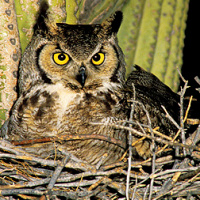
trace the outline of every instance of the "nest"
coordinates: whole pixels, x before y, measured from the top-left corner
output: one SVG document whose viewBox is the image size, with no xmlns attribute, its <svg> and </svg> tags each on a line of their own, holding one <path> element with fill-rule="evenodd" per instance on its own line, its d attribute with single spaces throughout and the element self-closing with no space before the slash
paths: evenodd
<svg viewBox="0 0 200 200">
<path fill-rule="evenodd" d="M 12 144 L 4 140 L 0 140 L 0 199 L 9 199 L 10 196 L 14 199 L 103 199 L 108 200 L 113 199 L 181 199 L 200 199 L 200 168 L 199 164 L 200 158 L 200 130 L 199 119 L 188 119 L 187 114 L 189 110 L 191 101 L 189 102 L 188 108 L 181 120 L 179 125 L 172 119 L 164 108 L 166 115 L 178 128 L 176 135 L 172 138 L 162 134 L 156 129 L 151 129 L 150 133 L 136 130 L 130 126 L 124 126 L 112 124 L 118 128 L 129 130 L 129 139 L 132 135 L 141 137 L 137 141 L 145 139 L 152 140 L 153 148 L 151 157 L 145 160 L 140 159 L 132 156 L 135 143 L 129 145 L 129 149 L 124 155 L 119 162 L 105 166 L 98 165 L 94 166 L 77 159 L 73 155 L 66 153 L 62 160 L 57 160 L 43 159 L 29 154 L 22 149 L 19 145 L 30 143 L 45 142 L 55 142 L 58 138 L 48 138 L 38 141 L 24 141 L 20 144 Z M 108 141 L 119 146 L 120 141 L 117 141 L 113 138 L 107 138 L 103 136 L 83 135 L 78 138 L 71 136 L 61 138 L 66 141 L 79 139 L 80 140 L 89 138 Z M 184 127 L 185 120 L 191 124 L 196 124 L 195 129 L 186 133 Z M 187 85 L 181 90 L 181 98 L 183 98 Z M 181 112 L 183 113 L 182 106 L 180 103 Z"/>
</svg>

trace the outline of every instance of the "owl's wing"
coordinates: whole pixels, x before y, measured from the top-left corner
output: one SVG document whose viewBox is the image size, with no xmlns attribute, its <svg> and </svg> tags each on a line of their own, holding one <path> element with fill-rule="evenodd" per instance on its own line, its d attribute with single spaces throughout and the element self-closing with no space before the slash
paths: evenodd
<svg viewBox="0 0 200 200">
<path fill-rule="evenodd" d="M 162 105 L 163 105 L 171 116 L 175 121 L 179 122 L 179 114 L 180 108 L 178 104 L 180 98 L 178 94 L 174 93 L 170 88 L 163 83 L 154 75 L 144 70 L 140 67 L 136 65 L 134 70 L 129 76 L 126 82 L 126 86 L 129 92 L 129 98 L 133 97 L 133 86 L 132 86 L 134 83 L 136 100 L 144 104 L 144 106 L 150 108 L 150 110 L 146 109 L 152 113 L 152 109 L 153 110 L 155 114 L 159 114 L 163 116 L 166 114 L 161 106 Z"/>
</svg>

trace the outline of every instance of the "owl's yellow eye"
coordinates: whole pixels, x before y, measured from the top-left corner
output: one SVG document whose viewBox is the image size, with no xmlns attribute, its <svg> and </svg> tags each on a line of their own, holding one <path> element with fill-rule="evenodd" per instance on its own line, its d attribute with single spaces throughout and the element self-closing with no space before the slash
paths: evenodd
<svg viewBox="0 0 200 200">
<path fill-rule="evenodd" d="M 54 53 L 53 55 L 53 59 L 55 63 L 59 65 L 63 65 L 67 64 L 69 60 L 69 56 L 67 54 L 63 53 Z"/>
<path fill-rule="evenodd" d="M 92 58 L 92 60 L 91 60 L 94 65 L 100 65 L 104 62 L 105 58 L 105 55 L 102 53 L 99 53 L 95 54 Z"/>
</svg>

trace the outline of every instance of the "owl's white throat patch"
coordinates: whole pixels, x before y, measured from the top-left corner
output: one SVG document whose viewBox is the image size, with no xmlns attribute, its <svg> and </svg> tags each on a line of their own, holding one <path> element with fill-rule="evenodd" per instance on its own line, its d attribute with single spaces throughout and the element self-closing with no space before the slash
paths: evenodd
<svg viewBox="0 0 200 200">
<path fill-rule="evenodd" d="M 52 86 L 52 85 L 48 87 L 48 85 L 46 89 L 46 90 L 51 93 L 57 93 L 59 99 L 58 103 L 59 102 L 61 110 L 58 112 L 62 112 L 64 113 L 68 108 L 71 102 L 76 103 L 78 103 L 80 100 L 82 96 L 82 94 L 80 93 L 78 93 L 74 91 L 70 88 L 63 86 L 63 84 L 61 83 L 56 83 L 56 84 Z"/>
</svg>

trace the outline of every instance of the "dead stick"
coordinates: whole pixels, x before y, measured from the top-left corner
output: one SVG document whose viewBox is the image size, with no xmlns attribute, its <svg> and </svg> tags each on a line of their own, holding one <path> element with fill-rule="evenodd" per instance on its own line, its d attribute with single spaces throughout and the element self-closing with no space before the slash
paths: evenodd
<svg viewBox="0 0 200 200">
<path fill-rule="evenodd" d="M 53 167 L 57 165 L 57 161 L 52 160 L 48 160 L 35 157 L 31 156 L 27 155 L 29 156 L 23 155 L 16 155 L 8 154 L 2 153 L 4 154 L 0 154 L 0 158 L 8 158 L 17 159 L 24 160 L 33 161 L 37 163 L 39 163 L 45 166 L 49 166 Z"/>
<path fill-rule="evenodd" d="M 150 178 L 154 178 L 168 174 L 172 173 L 181 172 L 186 172 L 195 171 L 200 169 L 199 165 L 198 167 L 191 167 L 180 169 L 172 169 L 166 170 L 162 172 L 160 172 L 156 174 L 151 175 Z"/>
<path fill-rule="evenodd" d="M 115 144 L 122 148 L 125 148 L 123 143 L 119 140 L 108 136 L 103 135 L 91 134 L 75 135 L 71 135 L 71 134 L 69 135 L 64 135 L 57 137 L 50 137 L 40 138 L 28 140 L 16 141 L 12 141 L 11 143 L 16 146 L 28 145 L 32 144 L 41 143 L 57 141 L 64 140 L 68 141 L 79 140 L 88 140 L 90 139 L 103 140 L 110 143 Z"/>
<path fill-rule="evenodd" d="M 152 137 L 151 135 L 145 134 L 132 128 L 120 125 L 110 123 L 109 126 L 115 127 L 116 128 L 123 129 L 129 131 L 131 131 L 134 135 L 148 138 L 149 139 L 155 140 L 156 141 L 160 143 L 166 144 L 172 146 L 184 147 L 190 149 L 190 148 L 195 149 L 198 151 L 200 151 L 200 148 L 196 146 L 192 145 L 185 145 L 181 143 L 179 143 L 175 141 L 174 142 L 168 141 L 165 140 L 157 137 Z M 95 125 L 103 124 L 104 123 L 91 123 Z"/>
<path fill-rule="evenodd" d="M 2 196 L 13 195 L 25 194 L 30 195 L 38 195 L 36 196 L 40 195 L 39 196 L 44 194 L 44 191 L 42 191 L 39 189 L 7 189 L 5 190 L 0 190 L 0 193 Z"/>
<path fill-rule="evenodd" d="M 132 150 L 132 134 L 129 130 L 128 137 L 129 152 L 128 163 L 128 167 L 126 181 L 126 199 L 129 199 L 129 190 L 130 178 L 131 166 Z M 133 121 L 133 118 L 135 103 L 134 104 L 135 98 L 135 87 L 133 83 L 132 82 L 133 94 L 133 101 L 131 105 L 131 110 L 130 114 L 129 121 Z M 132 128 L 132 126 L 133 125 L 129 124 L 129 127 Z"/>
<path fill-rule="evenodd" d="M 52 176 L 50 181 L 47 187 L 48 190 L 51 190 L 54 186 L 54 185 L 56 182 L 62 170 L 65 166 L 67 162 L 68 161 L 70 156 L 66 156 L 65 159 L 64 157 L 60 165 L 58 165 Z"/>
<path fill-rule="evenodd" d="M 68 161 L 70 156 L 68 155 L 69 156 L 65 156 L 62 161 L 60 165 L 59 163 L 51 178 L 49 183 L 47 187 L 47 199 L 50 199 L 52 195 L 52 190 L 58 178 L 59 177 L 62 170 L 65 166 L 67 162 Z M 45 199 L 45 195 L 43 195 L 40 199 L 40 200 Z"/>
</svg>

